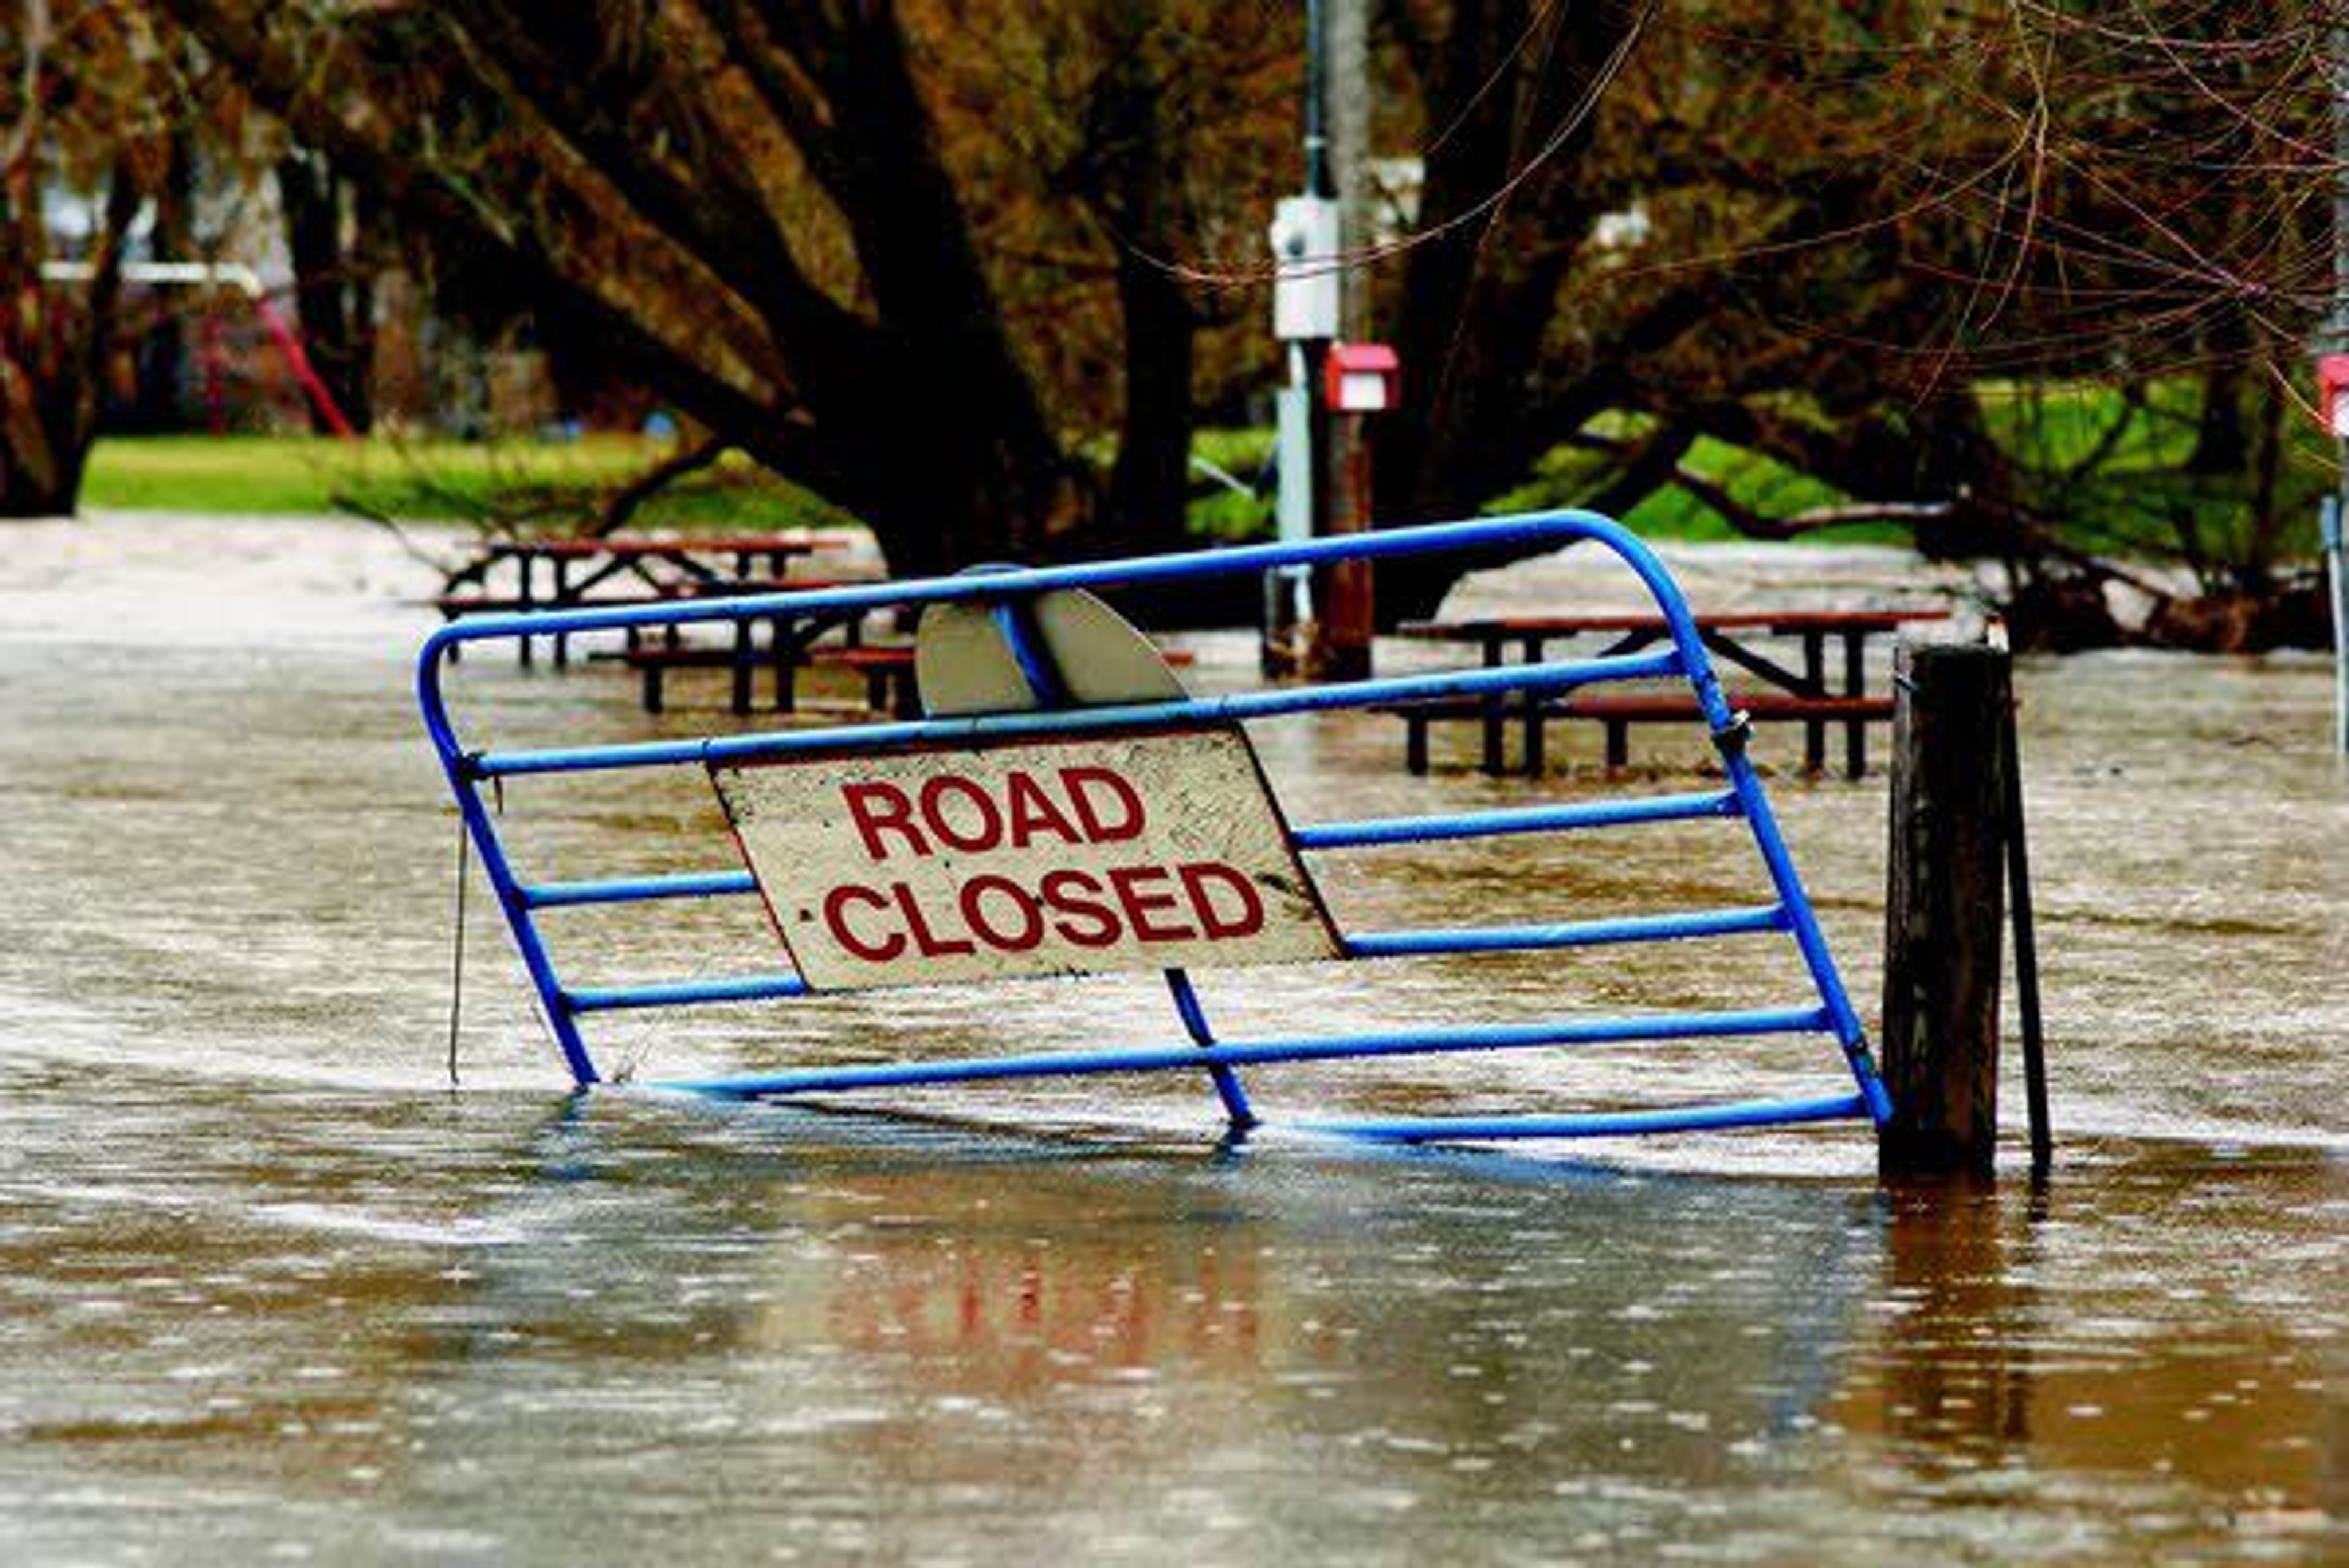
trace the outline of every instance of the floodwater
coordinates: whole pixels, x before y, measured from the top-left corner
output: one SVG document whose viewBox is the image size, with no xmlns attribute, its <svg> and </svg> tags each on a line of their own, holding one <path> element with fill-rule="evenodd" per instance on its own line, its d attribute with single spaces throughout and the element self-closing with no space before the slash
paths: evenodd
<svg viewBox="0 0 2349 1568">
<path fill-rule="evenodd" d="M 115 519 L 8 530 L 0 596 L 0 1558 L 12 1563 L 1133 1562 L 2314 1563 L 2349 1559 L 2349 777 L 2327 753 L 2329 673 L 2319 661 L 2101 656 L 2025 665 L 2020 675 L 2061 1166 L 2040 1190 L 2012 1158 L 1994 1190 L 1886 1190 L 1852 1128 L 1515 1152 L 1377 1153 L 1278 1133 L 1226 1144 L 1204 1081 L 1032 1085 L 905 1099 L 920 1117 L 717 1106 L 634 1089 L 573 1098 L 476 889 L 455 1090 L 448 1085 L 454 826 L 408 695 L 429 574 L 375 533 L 316 524 Z M 1162 991 L 1114 979 L 596 1019 L 604 1066 L 650 1078 L 807 1062 L 1174 1038 Z M 1669 948 L 1201 977 L 1209 1011 L 1226 1030 L 1798 1001 L 1780 943 L 1745 939 Z M 1350 852 L 1315 866 L 1341 920 L 1363 927 L 1735 903 L 1758 891 L 1744 842 L 1719 823 L 1612 835 Z M 1405 1060 L 1249 1075 L 1272 1118 L 1832 1090 L 1836 1064 L 1808 1041 Z M 1387 721 L 1352 717 L 1268 727 L 1258 744 L 1297 820 L 1687 786 L 1702 744 L 1653 737 L 1634 778 L 1607 779 L 1580 736 L 1543 785 L 1477 777 L 1460 734 L 1413 780 Z M 506 806 L 526 866 L 564 877 L 724 864 L 707 784 L 688 779 L 517 782 Z M 1773 796 L 1864 1014 L 1875 1013 L 1885 827 L 1882 785 L 1780 774 Z M 613 668 L 529 673 L 479 656 L 457 673 L 461 717 L 506 745 L 689 732 L 722 713 L 641 714 Z M 567 913 L 554 938 L 584 983 L 775 968 L 771 941 L 739 899 L 685 913 Z M 1699 601 L 1881 602 L 1921 574 L 1894 555 L 1712 551 L 1676 554 Z M 1622 586 L 1573 556 L 1472 586 L 1460 603 L 1523 609 L 1620 603 Z M 1246 644 L 1205 638 L 1195 682 L 1244 679 Z"/>
</svg>

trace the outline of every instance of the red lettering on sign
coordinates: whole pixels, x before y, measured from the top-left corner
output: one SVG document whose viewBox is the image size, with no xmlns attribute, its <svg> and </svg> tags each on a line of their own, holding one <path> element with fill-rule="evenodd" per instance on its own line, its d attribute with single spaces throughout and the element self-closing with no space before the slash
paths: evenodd
<svg viewBox="0 0 2349 1568">
<path fill-rule="evenodd" d="M 1044 919 L 1034 897 L 1020 885 L 1000 875 L 975 876 L 961 888 L 958 901 L 966 926 L 980 939 L 999 951 L 1013 952 L 1030 951 L 1040 945 L 1044 936 Z M 998 904 L 1008 899 L 1019 925 L 1010 933 L 999 928 L 988 915 L 984 900 L 988 893 L 999 894 Z"/>
<path fill-rule="evenodd" d="M 871 888 L 852 884 L 834 888 L 824 898 L 823 908 L 823 922 L 839 945 L 860 959 L 874 963 L 889 962 L 904 951 L 907 941 L 903 934 L 893 933 L 881 941 L 868 944 L 852 932 L 845 918 L 845 906 L 852 902 L 885 911 L 890 902 Z"/>
<path fill-rule="evenodd" d="M 841 791 L 867 853 L 877 863 L 887 857 L 882 843 L 882 833 L 893 830 L 902 835 L 915 855 L 928 856 L 930 849 L 912 821 L 913 804 L 903 791 L 892 783 L 876 781 L 844 784 Z"/>
<path fill-rule="evenodd" d="M 905 923 L 923 957 L 968 955 L 976 952 L 975 944 L 967 940 L 957 938 L 941 939 L 934 935 L 921 910 L 912 887 L 904 882 L 893 884 L 892 892 L 905 918 Z"/>
<path fill-rule="evenodd" d="M 1088 841 L 1094 843 L 1112 842 L 1138 837 L 1143 825 L 1144 810 L 1140 796 L 1123 778 L 1104 768 L 1079 767 L 1060 769 L 1060 776 Z M 1112 821 L 1102 815 L 1097 791 L 1105 791 L 1109 798 L 1107 804 L 1122 812 L 1123 820 Z"/>
<path fill-rule="evenodd" d="M 1025 770 L 1012 769 L 1006 775 L 1009 842 L 1013 848 L 1029 848 L 1039 832 L 1048 831 L 1071 846 L 1083 841 L 1076 828 L 1067 819 L 1037 780 Z"/>
<path fill-rule="evenodd" d="M 1158 925 L 1152 919 L 1156 912 L 1176 908 L 1178 900 L 1170 892 L 1143 892 L 1137 884 L 1146 882 L 1164 882 L 1171 879 L 1166 867 L 1143 865 L 1114 868 L 1107 872 L 1107 879 L 1123 908 L 1132 934 L 1141 942 L 1166 942 L 1190 940 L 1199 934 L 1188 925 Z"/>
<path fill-rule="evenodd" d="M 993 799 L 981 786 L 960 775 L 946 774 L 930 779 L 922 786 L 919 798 L 921 813 L 935 837 L 949 847 L 968 853 L 991 849 L 1002 842 L 1003 826 L 1000 811 Z M 974 831 L 963 831 L 946 814 L 946 799 L 950 791 L 971 803 L 979 820 Z"/>
<path fill-rule="evenodd" d="M 1254 934 L 1264 927 L 1265 911 L 1260 896 L 1250 879 L 1233 868 L 1219 862 L 1189 862 L 1178 868 L 1178 875 L 1189 897 L 1191 907 L 1206 939 L 1214 940 Z M 1218 883 L 1237 898 L 1237 911 L 1227 915 L 1218 909 L 1209 888 Z"/>
<path fill-rule="evenodd" d="M 1040 890 L 1044 905 L 1061 917 L 1053 922 L 1053 930 L 1063 939 L 1081 947 L 1095 948 L 1113 945 L 1119 938 L 1122 925 L 1109 905 L 1100 900 L 1103 890 L 1098 879 L 1081 871 L 1065 870 L 1050 872 L 1042 879 Z"/>
</svg>

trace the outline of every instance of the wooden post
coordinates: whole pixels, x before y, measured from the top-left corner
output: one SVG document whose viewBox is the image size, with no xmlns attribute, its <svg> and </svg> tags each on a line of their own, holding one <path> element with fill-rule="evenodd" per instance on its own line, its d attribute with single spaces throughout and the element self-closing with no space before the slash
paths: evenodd
<svg viewBox="0 0 2349 1568">
<path fill-rule="evenodd" d="M 1897 648 L 1882 1068 L 1896 1114 L 1880 1137 L 1880 1166 L 1885 1174 L 1991 1173 L 1994 1157 L 2000 1025 L 1999 995 L 2010 792 L 2005 734 L 2011 709 L 2011 660 L 2005 650 L 1982 645 L 1903 642 Z"/>
</svg>

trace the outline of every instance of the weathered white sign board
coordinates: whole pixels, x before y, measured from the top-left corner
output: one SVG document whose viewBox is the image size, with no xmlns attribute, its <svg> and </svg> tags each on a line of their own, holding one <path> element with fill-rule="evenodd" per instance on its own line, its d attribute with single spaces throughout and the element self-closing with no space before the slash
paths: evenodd
<svg viewBox="0 0 2349 1568">
<path fill-rule="evenodd" d="M 802 979 L 816 991 L 1050 975 L 1301 962 L 1339 956 L 1338 942 L 1244 735 L 1233 727 L 852 756 L 832 755 L 712 766 L 711 776 L 776 926 Z"/>
</svg>

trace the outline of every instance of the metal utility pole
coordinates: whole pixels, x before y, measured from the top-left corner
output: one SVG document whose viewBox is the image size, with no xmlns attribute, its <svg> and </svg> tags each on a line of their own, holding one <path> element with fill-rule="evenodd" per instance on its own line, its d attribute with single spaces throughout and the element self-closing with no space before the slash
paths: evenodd
<svg viewBox="0 0 2349 1568">
<path fill-rule="evenodd" d="M 2332 30 L 2331 79 L 2336 164 L 2333 214 L 2334 276 L 2333 300 L 2319 368 L 2325 394 L 2323 404 L 2333 435 L 2341 443 L 2343 468 L 2341 493 L 2327 507 L 2324 517 L 2323 543 L 2334 647 L 2336 685 L 2335 748 L 2349 755 L 2349 559 L 2344 559 L 2344 516 L 2349 512 L 2349 24 L 2342 24 Z"/>
<path fill-rule="evenodd" d="M 1367 525 L 1367 451 L 1357 420 L 1333 418 L 1329 373 L 1334 344 L 1368 329 L 1367 287 L 1344 257 L 1367 239 L 1364 195 L 1368 183 L 1368 0 L 1308 0 L 1303 191 L 1278 202 L 1270 235 L 1276 260 L 1274 330 L 1284 346 L 1288 379 L 1278 395 L 1278 533 L 1288 543 Z M 1319 582 L 1303 571 L 1276 572 L 1266 578 L 1261 665 L 1268 675 L 1309 672 L 1323 677 L 1367 675 L 1371 643 L 1370 573 L 1358 565 L 1327 572 Z"/>
<path fill-rule="evenodd" d="M 1313 388 L 1330 342 L 1339 330 L 1337 256 L 1340 245 L 1337 203 L 1330 183 L 1327 138 L 1324 127 L 1325 17 L 1322 0 L 1308 0 L 1304 138 L 1304 190 L 1278 202 L 1269 237 L 1276 260 L 1274 332 L 1284 346 L 1288 380 L 1277 395 L 1278 532 L 1283 543 L 1302 542 L 1318 533 L 1321 504 L 1318 483 L 1321 416 Z M 1284 568 L 1266 575 L 1260 665 L 1267 675 L 1292 674 L 1302 663 L 1301 635 L 1312 614 L 1310 573 Z"/>
<path fill-rule="evenodd" d="M 1339 204 L 1340 250 L 1350 259 L 1364 254 L 1371 243 L 1370 168 L 1369 0 L 1325 0 L 1327 33 L 1323 71 L 1329 172 Z M 1371 675 L 1374 614 L 1372 570 L 1367 562 L 1351 562 L 1329 569 L 1318 587 L 1306 660 L 1309 673 L 1319 678 L 1355 679 Z M 1322 396 L 1319 532 L 1345 534 L 1370 527 L 1372 490 L 1368 434 L 1361 417 L 1331 416 L 1326 374 L 1316 386 Z M 1366 268 L 1351 262 L 1338 271 L 1340 337 L 1348 344 L 1366 344 L 1372 336 L 1370 276 Z"/>
</svg>

